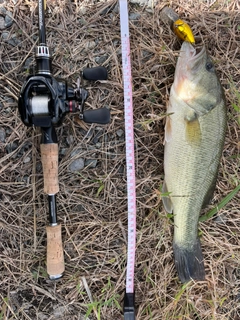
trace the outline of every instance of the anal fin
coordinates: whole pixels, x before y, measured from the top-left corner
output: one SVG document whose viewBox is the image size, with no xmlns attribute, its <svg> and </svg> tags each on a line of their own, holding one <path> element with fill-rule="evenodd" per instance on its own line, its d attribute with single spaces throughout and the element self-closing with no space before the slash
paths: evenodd
<svg viewBox="0 0 240 320">
<path fill-rule="evenodd" d="M 216 177 L 212 180 L 211 185 L 210 185 L 206 194 L 203 201 L 202 208 L 204 208 L 211 202 L 216 186 L 217 174 Z"/>
</svg>

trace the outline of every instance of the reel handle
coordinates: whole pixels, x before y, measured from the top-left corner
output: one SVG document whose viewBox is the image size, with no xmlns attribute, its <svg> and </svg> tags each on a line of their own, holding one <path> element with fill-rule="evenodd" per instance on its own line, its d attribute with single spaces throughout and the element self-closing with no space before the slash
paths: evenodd
<svg viewBox="0 0 240 320">
<path fill-rule="evenodd" d="M 87 123 L 108 124 L 110 121 L 110 113 L 109 109 L 105 108 L 102 108 L 94 110 L 88 110 L 84 111 L 82 107 L 82 112 L 80 115 L 80 119 Z M 86 80 L 94 81 L 101 80 L 107 80 L 108 76 L 108 73 L 106 68 L 102 66 L 97 66 L 99 67 L 87 68 L 83 69 L 82 74 L 82 78 Z"/>
</svg>

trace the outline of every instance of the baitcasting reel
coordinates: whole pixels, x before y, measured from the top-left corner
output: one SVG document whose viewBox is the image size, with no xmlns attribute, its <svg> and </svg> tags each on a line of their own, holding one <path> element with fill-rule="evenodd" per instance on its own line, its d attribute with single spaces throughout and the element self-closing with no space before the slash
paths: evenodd
<svg viewBox="0 0 240 320">
<path fill-rule="evenodd" d="M 21 118 L 23 122 L 26 126 L 47 127 L 60 125 L 66 114 L 70 112 L 80 112 L 80 119 L 88 123 L 108 124 L 110 120 L 110 112 L 108 108 L 103 108 L 92 110 L 84 110 L 84 104 L 88 96 L 88 92 L 82 87 L 80 87 L 81 81 L 79 77 L 78 82 L 78 87 L 75 89 L 69 87 L 67 81 L 57 80 L 51 75 L 51 58 L 48 47 L 45 45 L 41 45 L 37 47 L 36 59 L 37 71 L 36 75 L 30 75 L 25 82 L 20 93 L 18 105 Z M 82 71 L 81 79 L 92 80 L 107 80 L 107 70 L 103 67 L 99 66 L 94 68 L 87 68 Z"/>
</svg>

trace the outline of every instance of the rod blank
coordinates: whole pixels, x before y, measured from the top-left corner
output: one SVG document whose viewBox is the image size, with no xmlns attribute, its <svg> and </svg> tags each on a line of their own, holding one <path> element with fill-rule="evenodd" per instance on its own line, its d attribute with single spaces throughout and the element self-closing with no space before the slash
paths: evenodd
<svg viewBox="0 0 240 320">
<path fill-rule="evenodd" d="M 38 17 L 39 21 L 39 44 L 41 45 L 45 45 L 46 43 L 46 38 L 45 21 L 45 11 L 44 0 L 39 0 L 38 3 L 38 9 L 39 13 Z"/>
</svg>

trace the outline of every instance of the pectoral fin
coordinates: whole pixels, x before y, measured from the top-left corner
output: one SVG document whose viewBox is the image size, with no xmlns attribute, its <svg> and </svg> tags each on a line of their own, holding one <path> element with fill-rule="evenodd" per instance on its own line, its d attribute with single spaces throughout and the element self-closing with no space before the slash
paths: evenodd
<svg viewBox="0 0 240 320">
<path fill-rule="evenodd" d="M 198 117 L 196 113 L 195 113 L 190 116 L 186 116 L 184 120 L 185 120 L 185 133 L 186 141 L 190 144 L 196 145 L 200 143 L 201 141 L 201 129 Z"/>
<path fill-rule="evenodd" d="M 172 138 L 172 134 L 171 121 L 170 116 L 167 116 L 166 119 L 165 130 L 165 134 L 164 145 L 167 141 L 168 143 Z"/>
<path fill-rule="evenodd" d="M 162 199 L 164 207 L 166 211 L 166 212 L 171 213 L 173 212 L 173 207 L 172 202 L 169 196 L 169 193 L 167 189 L 166 182 L 164 181 L 162 189 Z"/>
</svg>

